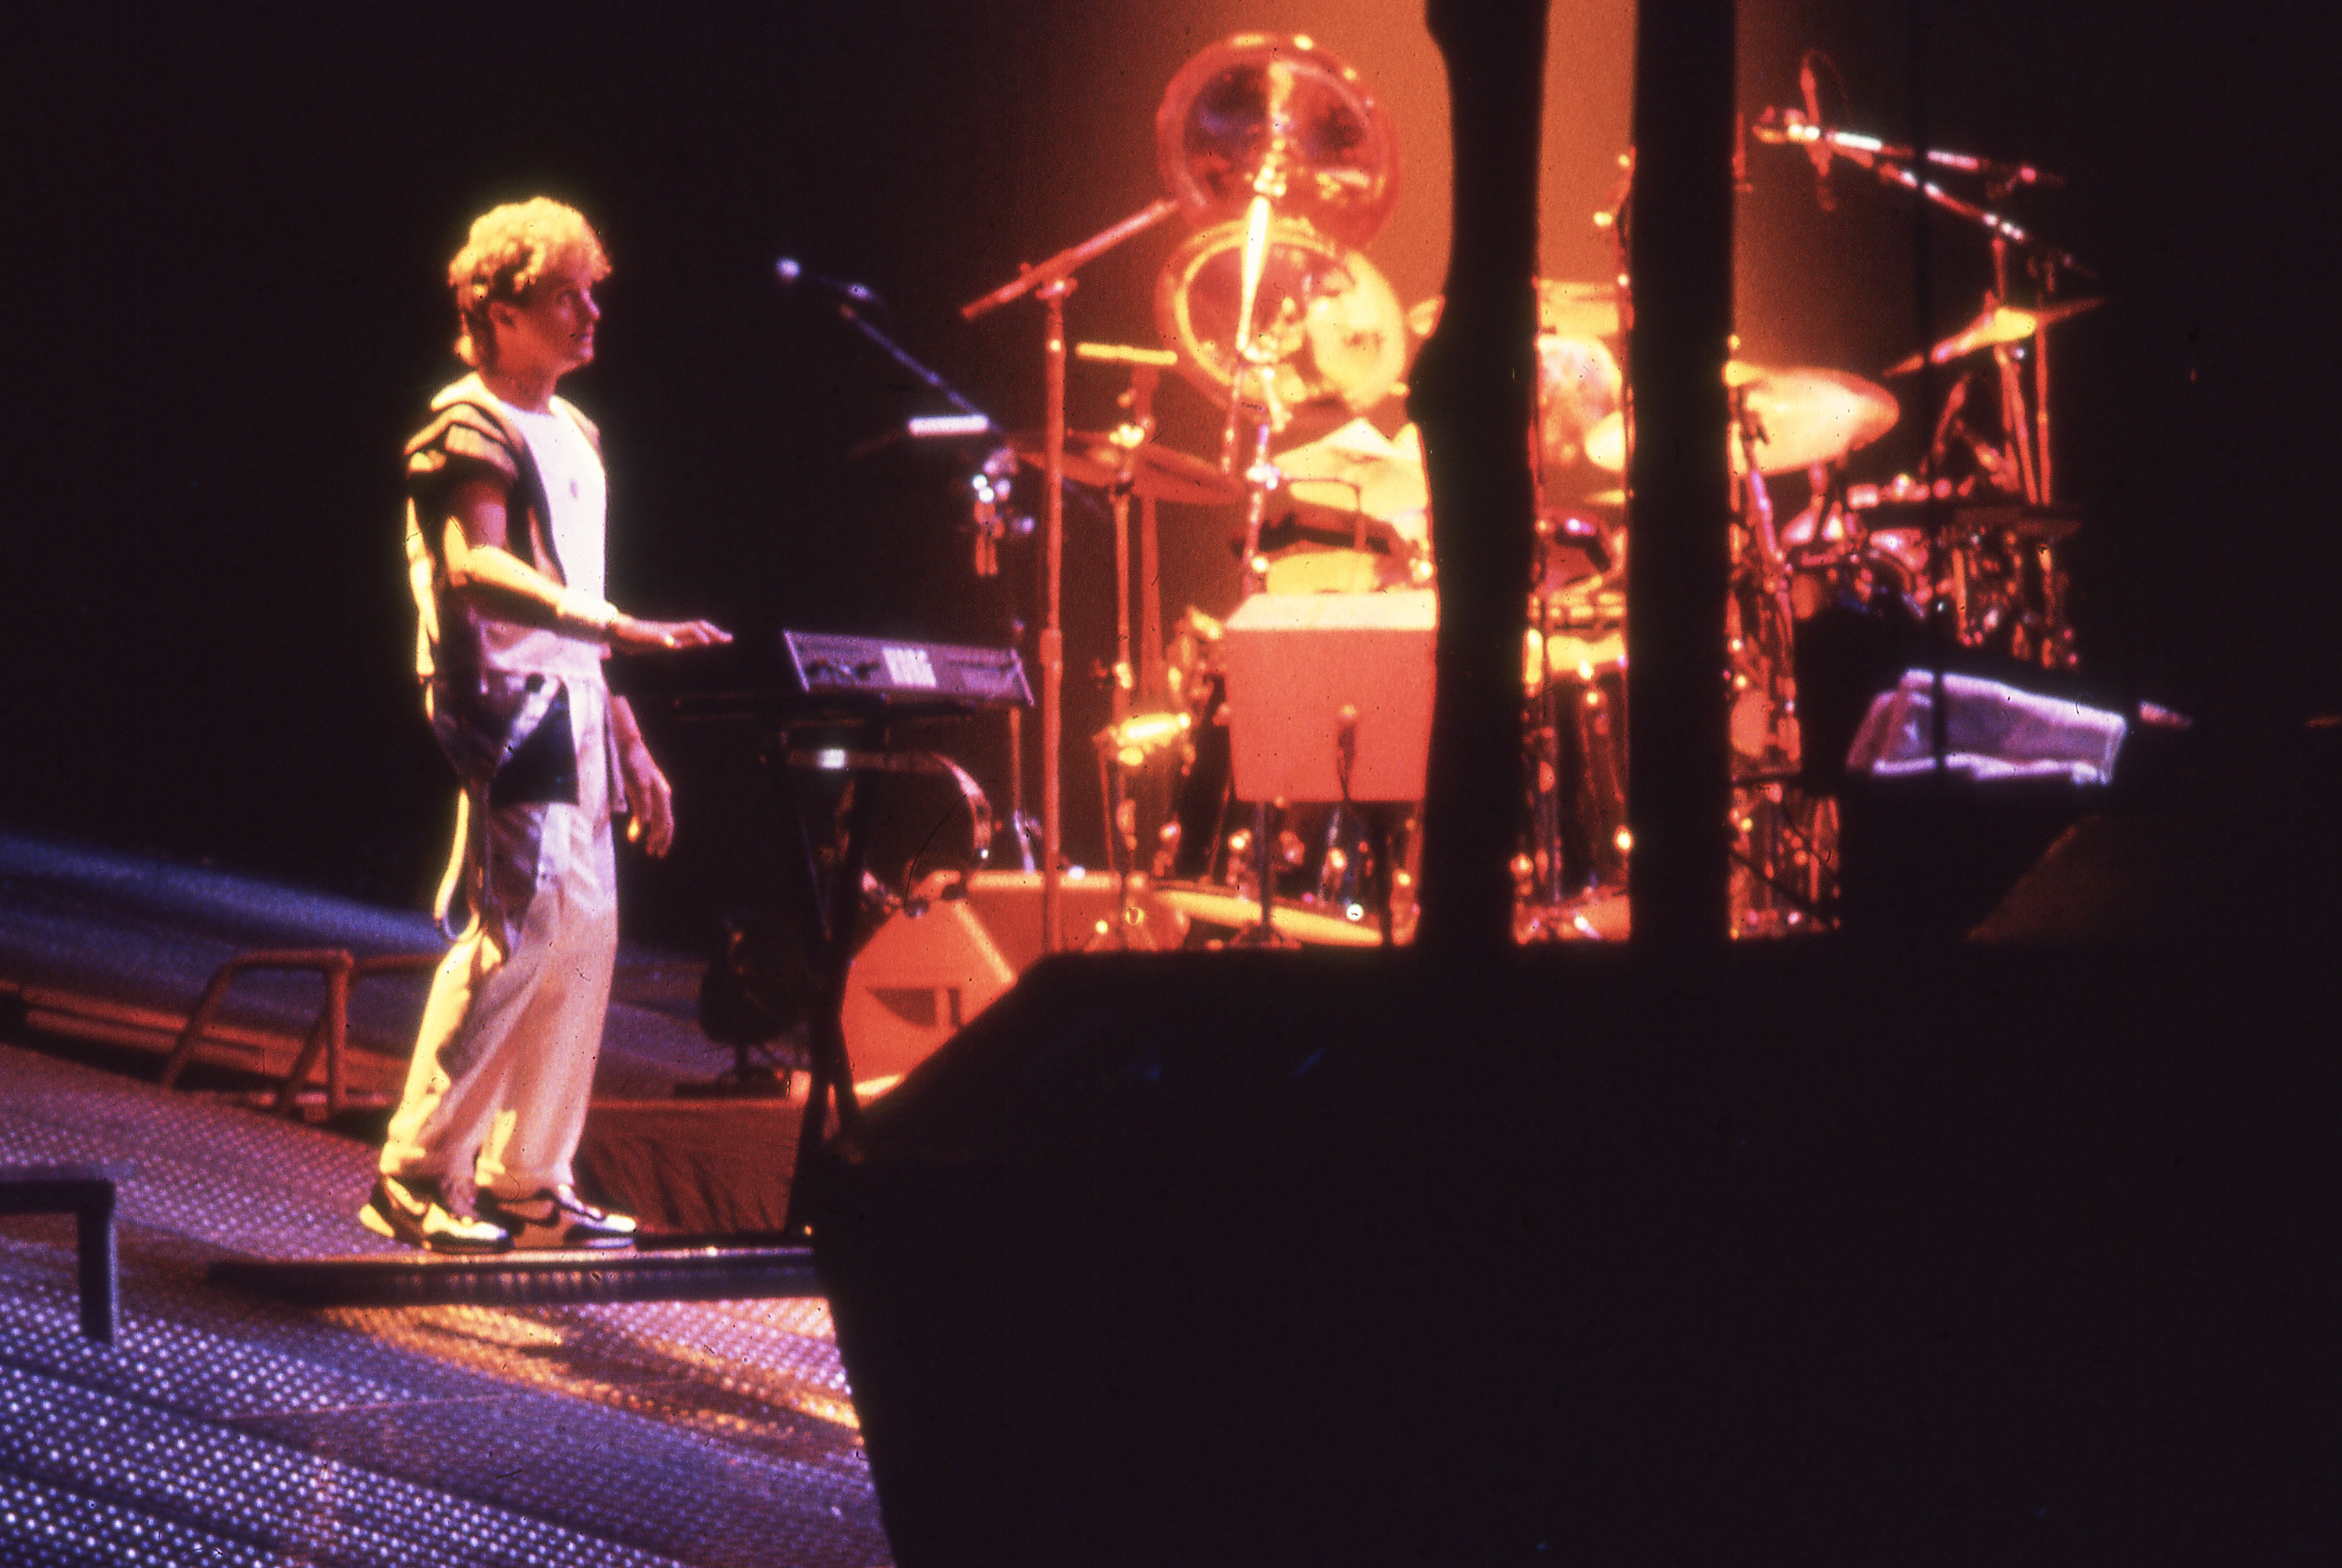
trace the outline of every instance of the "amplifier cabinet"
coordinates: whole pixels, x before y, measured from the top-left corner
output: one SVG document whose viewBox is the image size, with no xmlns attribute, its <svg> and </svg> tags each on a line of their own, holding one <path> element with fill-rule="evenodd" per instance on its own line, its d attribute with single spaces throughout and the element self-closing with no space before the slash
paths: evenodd
<svg viewBox="0 0 2342 1568">
<path fill-rule="evenodd" d="M 850 1064 L 857 1084 L 893 1079 L 907 1072 L 999 998 L 1043 953 L 1040 874 L 978 871 L 968 874 L 964 899 L 939 896 L 960 874 L 943 871 L 928 877 L 917 892 L 926 907 L 916 916 L 900 912 L 889 915 L 857 954 L 851 971 L 842 1016 Z M 1112 875 L 1092 874 L 1059 882 L 1067 941 L 1076 948 L 1109 945 L 1120 893 Z M 1131 944 L 1138 947 L 1177 947 L 1186 932 L 1185 917 L 1142 888 L 1133 897 L 1143 917 Z"/>
</svg>

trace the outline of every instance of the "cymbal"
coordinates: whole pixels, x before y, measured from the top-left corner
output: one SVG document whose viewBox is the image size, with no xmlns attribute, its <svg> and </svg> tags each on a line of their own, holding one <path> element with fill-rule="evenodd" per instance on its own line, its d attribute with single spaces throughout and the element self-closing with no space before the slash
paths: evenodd
<svg viewBox="0 0 2342 1568">
<path fill-rule="evenodd" d="M 1590 283 L 1537 278 L 1539 334 L 1578 339 L 1596 339 L 1618 336 L 1622 326 L 1616 286 L 1610 283 Z"/>
<path fill-rule="evenodd" d="M 1396 526 L 1400 534 L 1417 544 L 1427 542 L 1427 530 L 1422 520 L 1430 504 L 1418 437 L 1411 426 L 1395 443 L 1362 416 L 1315 441 L 1273 455 L 1270 462 L 1284 474 L 1287 494 L 1296 502 L 1347 515 L 1358 514 Z"/>
<path fill-rule="evenodd" d="M 1387 216 L 1398 193 L 1399 158 L 1395 122 L 1350 66 L 1305 36 L 1244 33 L 1201 50 L 1170 82 L 1156 116 L 1158 163 L 1166 185 L 1196 224 L 1209 225 L 1241 216 L 1265 185 L 1280 216 L 1304 219 L 1327 236 L 1353 245 L 1367 244 Z M 1265 163 L 1278 164 L 1262 179 Z"/>
<path fill-rule="evenodd" d="M 1272 928 L 1304 944 L 1362 946 L 1380 945 L 1379 924 L 1371 921 L 1356 923 L 1278 900 L 1272 904 Z M 1164 903 L 1195 919 L 1212 924 L 1248 930 L 1260 924 L 1259 900 L 1209 886 L 1182 886 L 1157 882 L 1153 892 Z"/>
<path fill-rule="evenodd" d="M 1268 382 L 1276 405 L 1287 414 L 1304 409 L 1361 412 L 1382 400 L 1405 371 L 1408 342 L 1406 315 L 1388 283 L 1364 255 L 1298 222 L 1280 219 L 1271 224 L 1254 317 L 1253 351 L 1273 365 Z M 1156 305 L 1162 338 L 1180 354 L 1179 370 L 1204 393 L 1225 404 L 1239 367 L 1235 345 L 1247 225 L 1239 220 L 1200 231 L 1178 247 L 1157 278 Z"/>
<path fill-rule="evenodd" d="M 1757 440 L 1760 470 L 1767 474 L 1795 473 L 1817 464 L 1836 460 L 1887 434 L 1900 417 L 1897 399 L 1877 385 L 1849 373 L 1810 367 L 1772 369 L 1735 361 L 1725 366 L 1726 384 L 1740 391 Z M 1623 474 L 1625 464 L 1624 432 L 1620 415 L 1615 412 L 1589 428 L 1585 445 L 1587 459 L 1606 471 Z M 1729 443 L 1733 476 L 1745 477 L 1747 466 L 1736 431 Z"/>
<path fill-rule="evenodd" d="M 2015 343 L 2031 337 L 2043 327 L 2105 303 L 2098 297 L 2024 308 L 1999 305 L 1987 309 L 1977 319 L 1957 334 L 1935 345 L 1926 357 L 1938 365 L 1978 349 Z M 1892 377 L 1917 371 L 1923 360 L 1917 353 L 1882 373 Z"/>
<path fill-rule="evenodd" d="M 1161 500 L 1198 504 L 1220 504 L 1241 500 L 1246 494 L 1242 483 L 1205 460 L 1150 443 L 1128 454 L 1132 493 Z M 1126 451 L 1110 434 L 1067 430 L 1065 442 L 1064 472 L 1067 479 L 1097 488 L 1110 489 L 1120 480 Z M 1037 471 L 1045 468 L 1045 434 L 1040 432 L 1022 432 L 1011 436 L 1008 443 L 1025 466 Z"/>
</svg>

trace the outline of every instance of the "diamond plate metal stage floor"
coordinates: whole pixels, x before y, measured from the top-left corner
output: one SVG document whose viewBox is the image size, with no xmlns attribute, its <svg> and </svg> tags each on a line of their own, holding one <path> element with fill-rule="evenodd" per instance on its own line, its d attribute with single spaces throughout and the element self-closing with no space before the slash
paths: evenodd
<svg viewBox="0 0 2342 1568">
<path fill-rule="evenodd" d="M 0 1563 L 35 1564 L 238 1563 L 866 1564 L 891 1560 L 828 1317 L 803 1249 L 732 1247 L 490 1260 L 433 1258 L 380 1241 L 354 1218 L 374 1174 L 364 1139 L 249 1111 L 217 1094 L 173 1093 L 66 1054 L 138 1071 L 167 1047 L 213 968 L 249 946 L 336 946 L 362 954 L 435 949 L 427 921 L 201 869 L 0 834 L 0 1166 L 129 1164 L 115 1209 L 120 1292 L 112 1345 L 83 1337 L 76 1289 L 75 1220 L 68 1214 L 0 1217 Z M 692 1022 L 697 968 L 669 954 L 625 951 L 596 1092 L 641 1164 L 630 1106 L 687 1114 L 672 1089 L 721 1064 Z M 258 974 L 232 992 L 214 1073 L 283 1072 L 317 1004 L 315 977 Z M 397 1082 L 423 978 L 396 976 L 354 993 L 349 1028 L 352 1085 Z M 715 1105 L 736 1134 L 754 1107 Z"/>
<path fill-rule="evenodd" d="M 93 1343 L 77 1331 L 71 1219 L 0 1219 L 0 1558 L 13 1564 L 358 1563 L 868 1564 L 889 1560 L 826 1306 L 818 1299 L 297 1309 L 208 1279 L 213 1265 L 260 1256 L 398 1255 L 351 1217 L 371 1177 L 371 1154 L 356 1142 L 15 1048 L 0 1047 L 0 1163 L 135 1159 L 118 1203 L 122 1303 L 115 1345 Z"/>
</svg>

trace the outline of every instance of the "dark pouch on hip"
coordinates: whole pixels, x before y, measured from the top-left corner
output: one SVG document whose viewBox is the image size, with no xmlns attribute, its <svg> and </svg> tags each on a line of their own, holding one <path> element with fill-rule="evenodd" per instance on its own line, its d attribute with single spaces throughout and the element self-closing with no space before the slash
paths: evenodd
<svg viewBox="0 0 2342 1568">
<path fill-rule="evenodd" d="M 509 755 L 492 781 L 487 803 L 491 808 L 539 804 L 576 804 L 578 799 L 575 748 L 566 686 L 557 691 L 535 727 Z"/>
</svg>

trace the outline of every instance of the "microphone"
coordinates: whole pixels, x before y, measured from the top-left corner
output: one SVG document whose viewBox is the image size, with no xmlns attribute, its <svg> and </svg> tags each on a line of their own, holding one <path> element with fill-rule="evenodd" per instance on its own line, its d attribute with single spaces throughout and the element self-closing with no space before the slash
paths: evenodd
<svg viewBox="0 0 2342 1568">
<path fill-rule="evenodd" d="M 1824 212 L 1835 211 L 1835 197 L 1828 183 L 1828 175 L 1834 149 L 1827 137 L 1817 135 L 1806 141 L 1806 151 L 1816 170 L 1817 204 Z M 1807 122 L 1818 132 L 1822 125 L 1813 52 L 1809 50 L 1800 60 L 1799 80 Z"/>
<path fill-rule="evenodd" d="M 802 282 L 832 292 L 861 304 L 881 304 L 874 292 L 863 285 L 836 280 L 806 272 L 796 258 L 783 256 L 775 263 L 776 277 L 786 289 Z"/>
</svg>

